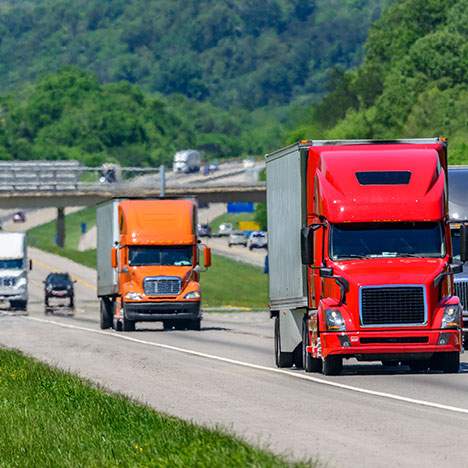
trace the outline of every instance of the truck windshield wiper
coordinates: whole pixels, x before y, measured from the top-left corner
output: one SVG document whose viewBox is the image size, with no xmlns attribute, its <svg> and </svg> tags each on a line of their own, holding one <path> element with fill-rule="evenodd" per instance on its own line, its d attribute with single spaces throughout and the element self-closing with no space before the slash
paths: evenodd
<svg viewBox="0 0 468 468">
<path fill-rule="evenodd" d="M 342 260 L 346 259 L 355 258 L 361 259 L 368 258 L 368 256 L 367 255 L 355 254 L 348 254 L 341 256 L 337 257 L 337 260 Z"/>
</svg>

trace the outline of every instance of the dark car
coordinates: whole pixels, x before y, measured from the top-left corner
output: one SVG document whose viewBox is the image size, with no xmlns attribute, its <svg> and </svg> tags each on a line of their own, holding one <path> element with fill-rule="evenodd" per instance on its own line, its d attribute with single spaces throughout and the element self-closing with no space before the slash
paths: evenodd
<svg viewBox="0 0 468 468">
<path fill-rule="evenodd" d="M 210 238 L 211 236 L 212 231 L 210 226 L 207 224 L 199 224 L 197 228 L 198 236 L 201 237 L 206 237 Z"/>
<path fill-rule="evenodd" d="M 69 299 L 69 307 L 74 308 L 74 282 L 70 277 L 69 273 L 59 273 L 55 272 L 49 274 L 44 282 L 45 290 L 45 306 L 48 307 L 50 306 L 49 298 L 65 299 Z"/>
</svg>

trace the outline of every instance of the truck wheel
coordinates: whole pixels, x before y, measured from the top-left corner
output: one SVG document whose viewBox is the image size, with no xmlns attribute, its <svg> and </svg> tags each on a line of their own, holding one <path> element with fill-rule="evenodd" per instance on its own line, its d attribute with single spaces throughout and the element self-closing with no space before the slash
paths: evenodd
<svg viewBox="0 0 468 468">
<path fill-rule="evenodd" d="M 172 329 L 174 325 L 172 321 L 168 320 L 164 320 L 166 321 L 163 321 L 163 329 L 167 331 Z"/>
<path fill-rule="evenodd" d="M 11 301 L 10 303 L 10 307 L 13 309 L 17 310 L 26 311 L 27 309 L 27 301 L 18 300 L 16 301 Z"/>
<path fill-rule="evenodd" d="M 303 367 L 306 373 L 315 372 L 320 372 L 322 363 L 321 359 L 313 358 L 311 354 L 306 351 L 306 347 L 310 345 L 309 333 L 307 331 L 307 327 L 306 320 L 304 317 L 302 333 L 303 338 L 302 343 L 302 355 Z"/>
<path fill-rule="evenodd" d="M 322 373 L 325 375 L 337 375 L 341 373 L 343 365 L 342 357 L 331 355 L 323 358 L 322 363 Z"/>
<path fill-rule="evenodd" d="M 135 331 L 135 321 L 127 319 L 124 316 L 121 321 L 122 325 L 122 331 L 126 332 L 130 332 Z"/>
<path fill-rule="evenodd" d="M 293 352 L 282 352 L 281 349 L 280 330 L 279 317 L 275 317 L 274 339 L 275 361 L 277 367 L 281 368 L 292 367 L 294 363 L 293 358 Z"/>
<path fill-rule="evenodd" d="M 412 372 L 427 372 L 429 369 L 430 365 L 430 361 L 425 359 L 423 360 L 417 360 L 409 361 L 408 364 Z"/>
<path fill-rule="evenodd" d="M 113 315 L 111 311 L 111 304 L 107 303 L 106 304 L 106 300 L 102 299 L 100 301 L 100 328 L 103 329 L 108 329 L 112 327 L 113 325 Z M 72 306 L 73 302 L 72 301 L 70 306 Z"/>
<path fill-rule="evenodd" d="M 188 323 L 188 327 L 187 325 L 188 330 L 200 331 L 201 329 L 201 318 L 199 318 L 197 319 L 189 320 Z"/>
<path fill-rule="evenodd" d="M 438 370 L 440 370 L 444 373 L 458 373 L 460 366 L 460 354 L 457 352 L 443 352 L 443 353 L 435 353 L 432 359 L 431 368 Z"/>
</svg>

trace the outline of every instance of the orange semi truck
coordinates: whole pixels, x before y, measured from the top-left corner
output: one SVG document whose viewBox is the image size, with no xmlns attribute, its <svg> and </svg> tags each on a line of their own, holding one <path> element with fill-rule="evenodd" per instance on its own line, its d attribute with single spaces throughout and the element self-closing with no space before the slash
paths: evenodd
<svg viewBox="0 0 468 468">
<path fill-rule="evenodd" d="M 196 233 L 197 219 L 197 206 L 195 201 L 190 199 L 111 199 L 97 206 L 97 291 L 100 302 L 100 325 L 102 329 L 113 328 L 118 331 L 134 331 L 136 321 L 162 321 L 165 329 L 186 329 L 199 330 L 202 318 L 200 309 L 201 295 L 199 280 L 200 267 L 199 260 L 202 252 L 205 269 L 211 265 L 211 253 L 208 247 L 200 248 Z"/>
</svg>

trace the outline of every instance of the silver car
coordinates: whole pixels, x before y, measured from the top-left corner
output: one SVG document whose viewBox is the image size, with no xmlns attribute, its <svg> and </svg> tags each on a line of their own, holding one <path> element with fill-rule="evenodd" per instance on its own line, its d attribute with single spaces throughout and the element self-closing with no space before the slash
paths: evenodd
<svg viewBox="0 0 468 468">
<path fill-rule="evenodd" d="M 228 241 L 228 246 L 231 247 L 234 245 L 240 245 L 247 246 L 247 239 L 245 235 L 242 231 L 233 231 L 230 235 Z"/>
<path fill-rule="evenodd" d="M 267 233 L 263 231 L 255 231 L 250 234 L 247 245 L 249 249 L 249 250 L 253 250 L 255 248 L 267 248 Z"/>
</svg>

